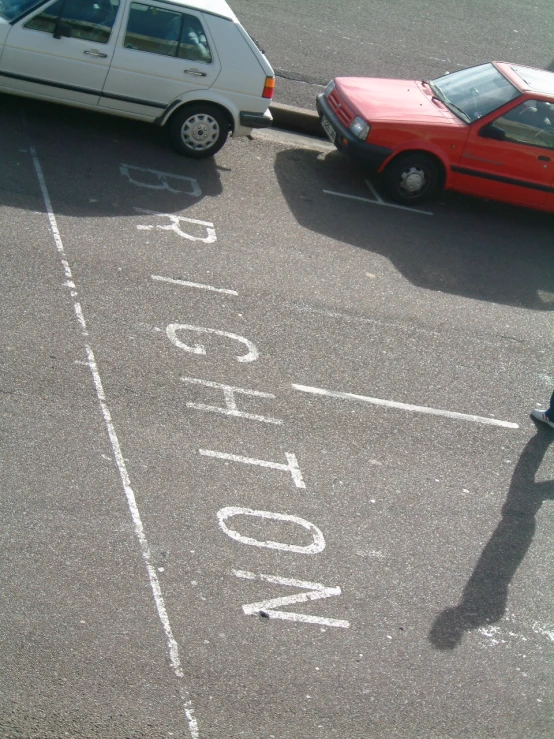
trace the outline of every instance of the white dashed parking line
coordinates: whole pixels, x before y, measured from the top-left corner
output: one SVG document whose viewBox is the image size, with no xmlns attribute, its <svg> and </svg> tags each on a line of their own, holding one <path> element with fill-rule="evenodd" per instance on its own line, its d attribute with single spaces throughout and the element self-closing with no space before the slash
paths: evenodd
<svg viewBox="0 0 554 739">
<path fill-rule="evenodd" d="M 200 739 L 200 734 L 189 693 L 183 681 L 184 673 L 179 653 L 179 648 L 173 632 L 156 569 L 152 560 L 151 549 L 146 535 L 133 488 L 105 394 L 99 370 L 94 353 L 88 342 L 89 334 L 71 269 L 65 251 L 39 159 L 33 146 L 30 151 L 43 199 L 55 246 L 60 255 L 65 279 L 64 285 L 70 290 L 74 311 L 81 328 L 87 360 L 103 418 L 133 524 L 135 536 L 139 544 L 142 557 L 147 573 L 158 616 L 165 636 L 169 659 L 174 674 L 179 681 L 178 686 L 191 739 Z"/>
</svg>

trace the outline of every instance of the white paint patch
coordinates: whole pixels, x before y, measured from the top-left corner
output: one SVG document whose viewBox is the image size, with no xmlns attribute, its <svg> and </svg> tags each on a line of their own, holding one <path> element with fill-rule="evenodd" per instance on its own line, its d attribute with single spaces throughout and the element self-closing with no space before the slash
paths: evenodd
<svg viewBox="0 0 554 739">
<path fill-rule="evenodd" d="M 543 303 L 550 304 L 554 303 L 554 293 L 538 289 L 537 294 Z"/>
<path fill-rule="evenodd" d="M 545 636 L 552 642 L 554 642 L 554 626 L 550 626 L 546 627 L 539 624 L 535 622 L 532 627 L 534 633 Z"/>
<path fill-rule="evenodd" d="M 335 191 L 323 190 L 324 194 L 360 201 L 374 205 L 404 210 L 413 213 L 424 214 L 430 216 L 435 215 L 431 212 L 425 211 L 410 207 L 387 203 L 381 200 L 378 201 L 367 198 L 340 193 Z"/>
<path fill-rule="evenodd" d="M 384 559 L 386 555 L 382 552 L 377 550 L 362 551 L 364 550 L 359 550 L 355 553 L 361 557 L 367 557 L 371 558 Z"/>
<path fill-rule="evenodd" d="M 137 212 L 162 218 L 167 218 L 171 221 L 171 225 L 157 225 L 156 228 L 160 230 L 173 231 L 178 235 L 188 240 L 195 241 L 199 241 L 207 244 L 214 243 L 217 239 L 215 229 L 213 223 L 184 217 L 173 214 L 161 213 L 141 208 L 136 207 L 133 209 Z M 206 230 L 206 236 L 196 236 L 182 230 L 180 226 L 182 223 L 203 226 Z M 138 229 L 144 229 L 144 226 L 137 226 Z M 148 230 L 154 226 L 147 226 Z"/>
<path fill-rule="evenodd" d="M 306 488 L 298 463 L 296 456 L 292 453 L 285 453 L 287 460 L 287 464 L 279 463 L 220 452 L 210 450 L 198 449 L 201 455 L 225 460 L 232 461 L 284 471 L 290 472 L 294 483 L 297 488 Z"/>
<path fill-rule="evenodd" d="M 496 646 L 500 644 L 505 644 L 506 640 L 501 638 L 501 632 L 499 627 L 495 626 L 491 626 L 489 627 L 483 627 L 479 628 L 478 633 L 487 639 L 487 644 L 490 646 Z"/>
<path fill-rule="evenodd" d="M 247 396 L 274 399 L 276 396 L 270 393 L 244 389 L 210 381 L 206 381 L 198 378 L 182 377 L 181 380 L 188 384 L 195 384 L 223 391 L 225 403 L 225 407 L 213 406 L 211 405 L 187 402 L 187 407 L 208 412 L 212 412 L 234 417 L 244 418 L 250 420 L 254 420 L 270 424 L 280 425 L 284 424 L 282 420 L 266 416 L 239 411 L 235 398 L 236 393 Z"/>
<path fill-rule="evenodd" d="M 485 425 L 499 426 L 505 428 L 518 429 L 519 425 L 514 423 L 490 418 L 438 409 L 423 406 L 419 406 L 391 401 L 344 392 L 327 390 L 320 388 L 301 385 L 292 383 L 292 387 L 298 391 L 310 394 L 336 398 L 346 400 L 357 401 L 380 406 L 414 412 L 445 417 L 460 420 L 469 421 Z"/>
<path fill-rule="evenodd" d="M 217 514 L 219 525 L 223 532 L 233 539 L 247 545 L 290 552 L 305 554 L 317 554 L 325 549 L 325 540 L 323 534 L 319 528 L 308 520 L 292 515 L 232 506 L 220 509 Z M 312 537 L 311 544 L 304 546 L 269 540 L 261 541 L 241 534 L 227 526 L 226 520 L 236 516 L 246 516 L 297 524 L 308 531 Z"/>
<path fill-rule="evenodd" d="M 137 186 L 149 189 L 160 190 L 166 190 L 172 193 L 177 194 L 183 192 L 194 197 L 200 197 L 202 193 L 197 180 L 193 178 L 160 171 L 153 169 L 149 169 L 131 165 L 121 164 L 120 169 L 121 174 L 128 179 L 128 181 Z M 180 190 L 173 187 L 169 184 L 170 180 L 182 187 L 185 185 L 185 189 Z M 142 176 L 140 180 L 131 175 L 131 171 L 135 175 L 142 172 Z"/>
<path fill-rule="evenodd" d="M 255 345 L 249 340 L 236 334 L 219 330 L 185 324 L 178 324 L 169 324 L 166 328 L 166 334 L 172 343 L 179 348 L 187 352 L 204 356 L 206 355 L 206 349 L 204 345 L 198 344 L 191 346 L 185 344 L 177 338 L 177 331 L 190 331 L 229 338 L 245 345 L 248 350 L 246 354 L 235 357 L 238 362 L 251 362 L 256 361 L 259 357 L 259 353 Z"/>
<path fill-rule="evenodd" d="M 327 587 L 319 583 L 262 574 L 258 575 L 248 572 L 233 570 L 233 574 L 237 577 L 250 580 L 258 580 L 269 583 L 304 589 L 306 591 L 293 595 L 275 598 L 247 604 L 242 606 L 243 612 L 247 615 L 262 615 L 268 618 L 342 628 L 349 628 L 350 624 L 347 620 L 320 617 L 286 611 L 276 610 L 282 607 L 341 595 L 341 587 Z"/>
<path fill-rule="evenodd" d="M 171 278 L 155 275 L 150 276 L 154 280 L 182 286 L 189 287 L 211 291 L 229 295 L 238 296 L 238 292 L 231 289 L 219 288 L 209 285 Z"/>
<path fill-rule="evenodd" d="M 150 584 L 159 619 L 164 632 L 171 666 L 175 675 L 179 680 L 179 689 L 190 735 L 194 739 L 199 739 L 200 736 L 190 697 L 182 682 L 184 676 L 180 660 L 178 645 L 173 634 L 156 570 L 152 563 L 151 551 L 146 536 L 122 452 L 106 399 L 99 371 L 92 348 L 85 341 L 85 350 L 94 385 L 115 461 L 117 465 L 134 528 L 135 535 L 138 541 Z M 46 209 L 55 245 L 61 256 L 61 261 L 65 278 L 73 284 L 73 277 L 66 256 L 40 163 L 35 148 L 31 147 L 30 151 Z M 76 293 L 72 290 L 74 312 L 80 324 L 83 337 L 87 337 L 88 333 L 85 320 L 80 303 L 75 298 Z"/>
<path fill-rule="evenodd" d="M 531 637 L 514 631 L 508 626 L 507 629 L 499 626 L 491 625 L 478 629 L 478 633 L 486 639 L 484 646 L 494 646 L 506 644 L 509 640 L 517 640 L 521 642 L 528 642 Z M 534 622 L 530 627 L 534 634 L 546 637 L 550 642 L 554 643 L 554 625 L 544 625 Z M 514 615 L 507 615 L 503 620 L 510 624 L 514 624 L 518 621 Z M 528 629 L 529 625 L 524 628 Z"/>
</svg>

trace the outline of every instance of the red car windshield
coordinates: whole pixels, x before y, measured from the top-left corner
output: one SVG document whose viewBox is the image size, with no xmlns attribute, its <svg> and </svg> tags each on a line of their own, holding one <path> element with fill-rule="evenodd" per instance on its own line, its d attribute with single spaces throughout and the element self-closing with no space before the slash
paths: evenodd
<svg viewBox="0 0 554 739">
<path fill-rule="evenodd" d="M 501 74 L 493 64 L 487 63 L 440 77 L 429 83 L 432 90 L 452 111 L 456 115 L 466 122 L 470 124 L 521 95 L 520 91 L 505 77 Z"/>
</svg>

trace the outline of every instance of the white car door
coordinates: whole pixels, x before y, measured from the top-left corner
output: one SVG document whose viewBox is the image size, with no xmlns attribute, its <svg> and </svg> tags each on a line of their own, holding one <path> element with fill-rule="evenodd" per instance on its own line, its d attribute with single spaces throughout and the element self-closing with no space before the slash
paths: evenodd
<svg viewBox="0 0 554 739">
<path fill-rule="evenodd" d="M 11 28 L 10 24 L 0 15 L 0 57 L 1 59 L 4 43 Z M 0 14 L 1 12 L 1 7 L 2 7 L 0 2 Z"/>
<path fill-rule="evenodd" d="M 187 92 L 211 87 L 219 75 L 220 69 L 214 46 L 201 14 L 187 8 L 183 13 L 177 5 L 141 1 L 131 2 L 115 51 L 99 106 L 150 119 L 157 118 L 173 100 Z"/>
<path fill-rule="evenodd" d="M 17 21 L 8 33 L 0 60 L 0 89 L 89 106 L 97 105 L 113 55 L 119 0 L 56 0 Z"/>
</svg>

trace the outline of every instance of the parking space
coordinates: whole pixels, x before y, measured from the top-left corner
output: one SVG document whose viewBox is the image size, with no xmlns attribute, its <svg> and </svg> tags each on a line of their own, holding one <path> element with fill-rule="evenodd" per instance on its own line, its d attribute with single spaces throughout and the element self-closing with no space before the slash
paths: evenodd
<svg viewBox="0 0 554 739">
<path fill-rule="evenodd" d="M 526 414 L 551 392 L 549 353 L 544 343 L 551 317 L 551 218 L 449 196 L 428 209 L 434 216 L 386 207 L 374 185 L 325 145 L 264 135 L 230 143 L 213 161 L 195 162 L 174 156 L 155 129 L 8 100 L 0 126 L 13 143 L 0 177 L 0 193 L 9 246 L 4 253 L 2 328 L 11 348 L 5 355 L 7 426 L 13 460 L 3 477 L 12 502 L 21 489 L 26 511 L 49 522 L 34 567 L 24 566 L 25 590 L 12 586 L 2 616 L 12 635 L 1 647 L 11 675 L 2 686 L 4 720 L 23 732 L 28 718 L 68 735 L 227 737 L 389 737 L 550 736 L 552 623 L 550 571 L 551 482 L 548 431 L 537 430 Z M 44 651 L 57 681 L 29 674 L 18 657 L 28 631 L 16 628 L 21 615 L 46 588 L 60 594 L 43 606 L 56 633 Z M 36 537 L 20 506 L 6 506 L 15 569 Z M 96 613 L 94 624 L 68 657 L 60 604 L 66 596 L 75 624 Z M 57 550 L 60 529 L 66 542 L 82 540 L 87 555 Z M 117 719 L 92 728 L 117 695 Z M 46 470 L 52 495 L 42 500 L 37 487 Z M 31 413 L 38 387 L 45 407 Z M 52 579 L 60 561 L 72 572 Z M 78 711 L 65 701 L 79 690 Z"/>
</svg>

